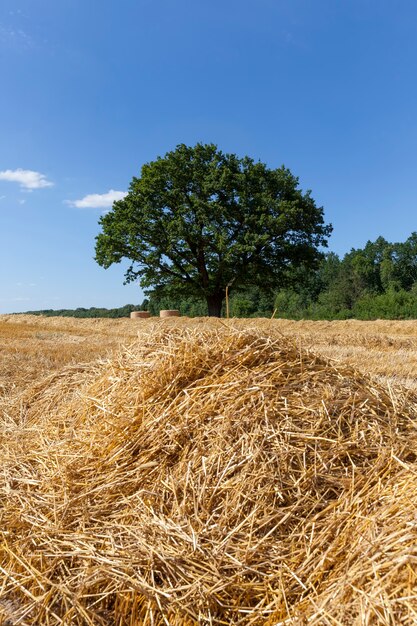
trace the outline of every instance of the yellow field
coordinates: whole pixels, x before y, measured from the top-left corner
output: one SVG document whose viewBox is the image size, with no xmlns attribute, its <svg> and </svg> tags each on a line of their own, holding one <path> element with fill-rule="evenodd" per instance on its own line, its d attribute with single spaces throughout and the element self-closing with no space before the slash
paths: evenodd
<svg viewBox="0 0 417 626">
<path fill-rule="evenodd" d="M 417 389 L 417 321 L 384 321 L 363 322 L 354 320 L 325 322 L 277 320 L 211 320 L 207 318 L 163 320 L 95 319 L 52 318 L 18 315 L 11 316 L 3 315 L 0 319 L 0 396 L 22 389 L 35 380 L 66 365 L 107 357 L 119 347 L 134 342 L 140 332 L 147 332 L 154 327 L 169 327 L 173 325 L 196 327 L 206 327 L 227 324 L 243 328 L 259 328 L 274 336 L 283 334 L 294 338 L 302 348 L 307 348 L 338 363 L 345 363 L 375 377 L 379 381 L 402 385 L 413 389 Z"/>
<path fill-rule="evenodd" d="M 282 320 L 151 319 L 147 320 L 83 320 L 0 315 L 0 626 L 308 626 L 414 626 L 417 622 L 417 326 L 414 322 L 293 322 Z"/>
</svg>

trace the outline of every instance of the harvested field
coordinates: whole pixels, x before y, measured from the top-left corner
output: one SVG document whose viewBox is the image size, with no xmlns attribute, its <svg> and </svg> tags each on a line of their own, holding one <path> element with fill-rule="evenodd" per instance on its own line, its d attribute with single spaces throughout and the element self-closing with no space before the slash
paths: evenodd
<svg viewBox="0 0 417 626">
<path fill-rule="evenodd" d="M 0 403 L 1 478 L 0 615 L 4 624 L 138 625 L 303 624 L 356 625 L 417 623 L 417 401 L 412 358 L 403 364 L 409 388 L 398 386 L 397 351 L 405 361 L 414 352 L 417 333 L 411 323 L 297 322 L 258 320 L 70 320 L 3 315 L 0 319 L 2 397 Z M 359 347 L 387 355 L 382 364 L 371 358 L 369 369 Z"/>
<path fill-rule="evenodd" d="M 25 315 L 0 315 L 0 397 L 10 390 L 18 391 L 44 375 L 55 371 L 64 365 L 90 361 L 99 358 L 105 358 L 124 345 L 129 345 L 143 331 L 148 332 L 149 328 L 158 327 L 170 328 L 173 323 L 177 328 L 219 325 L 218 321 L 206 318 L 189 319 L 185 318 L 166 319 L 152 318 L 148 320 L 51 318 Z M 353 320 L 326 322 L 257 319 L 253 320 L 222 320 L 221 324 L 229 324 L 241 329 L 254 328 L 274 337 L 287 336 L 295 338 L 301 348 L 307 348 L 338 363 L 348 364 L 386 384 L 400 385 L 417 390 L 417 321 L 390 321 L 382 320 L 367 322 Z"/>
<path fill-rule="evenodd" d="M 0 398 L 25 389 L 29 384 L 49 373 L 54 372 L 66 365 L 89 361 L 108 355 L 125 341 L 131 341 L 135 335 L 134 331 L 130 333 L 125 319 L 120 323 L 116 320 L 82 320 L 59 318 L 44 318 L 22 315 L 10 316 L 2 315 L 0 319 Z"/>
<path fill-rule="evenodd" d="M 369 322 L 353 320 L 344 321 L 320 322 L 306 321 L 296 322 L 284 320 L 277 320 L 276 325 L 283 333 L 297 336 L 302 346 L 308 347 L 328 358 L 340 363 L 348 363 L 366 373 L 374 376 L 381 382 L 409 387 L 417 390 L 417 321 L 394 321 L 380 320 Z"/>
</svg>

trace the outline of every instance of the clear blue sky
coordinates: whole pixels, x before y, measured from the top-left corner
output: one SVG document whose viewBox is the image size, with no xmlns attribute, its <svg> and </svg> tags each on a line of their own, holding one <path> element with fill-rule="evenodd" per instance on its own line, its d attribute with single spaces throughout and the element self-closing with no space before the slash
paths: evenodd
<svg viewBox="0 0 417 626">
<path fill-rule="evenodd" d="M 99 230 L 98 219 L 113 197 L 126 191 L 132 176 L 139 174 L 141 165 L 174 148 L 179 143 L 214 142 L 224 151 L 251 156 L 275 167 L 284 164 L 299 178 L 302 190 L 309 189 L 335 228 L 328 247 L 341 255 L 381 235 L 391 241 L 404 241 L 417 227 L 417 3 L 413 0 L 118 0 L 2 0 L 0 6 L 0 312 L 99 306 L 114 307 L 143 300 L 137 285 L 122 286 L 126 264 L 103 270 L 94 261 L 94 239 Z"/>
</svg>

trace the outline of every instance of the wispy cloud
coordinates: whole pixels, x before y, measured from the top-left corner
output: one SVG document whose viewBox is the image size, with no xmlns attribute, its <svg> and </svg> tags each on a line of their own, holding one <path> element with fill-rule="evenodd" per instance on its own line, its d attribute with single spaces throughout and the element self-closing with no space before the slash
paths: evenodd
<svg viewBox="0 0 417 626">
<path fill-rule="evenodd" d="M 110 189 L 107 193 L 101 194 L 89 194 L 78 200 L 72 201 L 67 201 L 68 205 L 78 208 L 99 208 L 103 209 L 110 208 L 113 204 L 113 202 L 123 199 L 127 194 L 127 192 Z"/>
<path fill-rule="evenodd" d="M 30 190 L 54 186 L 52 182 L 47 180 L 45 175 L 35 171 L 18 168 L 15 170 L 6 170 L 0 171 L 0 180 L 18 183 L 22 189 Z"/>
<path fill-rule="evenodd" d="M 0 44 L 4 44 L 10 47 L 28 49 L 33 47 L 33 41 L 30 35 L 24 30 L 20 28 L 16 28 L 11 26 L 6 26 L 0 23 Z"/>
<path fill-rule="evenodd" d="M 14 8 L 6 13 L 2 11 L 0 26 L 0 45 L 7 47 L 11 51 L 23 52 L 28 51 L 36 47 L 36 43 L 32 36 L 33 30 L 33 24 L 30 15 L 26 13 L 19 8 Z M 11 4 L 18 4 L 16 2 Z"/>
</svg>

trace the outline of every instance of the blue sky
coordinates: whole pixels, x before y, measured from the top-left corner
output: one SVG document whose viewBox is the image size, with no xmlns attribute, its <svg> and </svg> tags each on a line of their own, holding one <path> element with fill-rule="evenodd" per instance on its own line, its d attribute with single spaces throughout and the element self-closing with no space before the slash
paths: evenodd
<svg viewBox="0 0 417 626">
<path fill-rule="evenodd" d="M 201 0 L 4 0 L 0 3 L 0 312 L 98 306 L 113 307 L 142 302 L 142 293 L 137 285 L 122 286 L 126 263 L 104 270 L 94 262 L 94 238 L 99 233 L 98 219 L 113 197 L 126 191 L 133 176 L 139 174 L 141 165 L 174 148 L 179 143 L 214 142 L 224 151 L 253 157 L 275 167 L 285 164 L 299 178 L 302 190 L 308 189 L 335 228 L 328 247 L 341 255 L 381 235 L 392 241 L 403 241 L 416 229 L 417 177 L 417 4 L 412 0 Z"/>
</svg>

